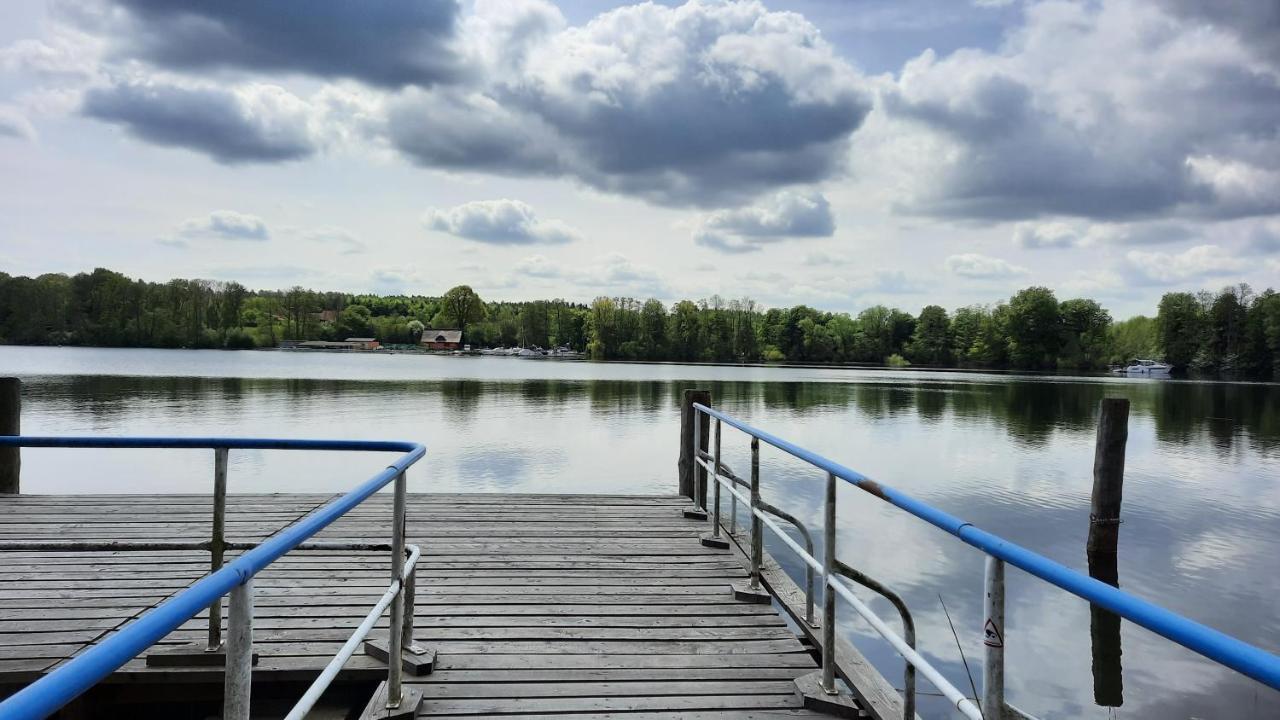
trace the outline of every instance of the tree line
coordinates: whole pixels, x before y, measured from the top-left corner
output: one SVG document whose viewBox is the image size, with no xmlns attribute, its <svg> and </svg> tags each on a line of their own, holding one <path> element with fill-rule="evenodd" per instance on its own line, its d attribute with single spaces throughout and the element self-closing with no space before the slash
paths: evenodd
<svg viewBox="0 0 1280 720">
<path fill-rule="evenodd" d="M 563 345 L 588 352 L 593 359 L 738 363 L 763 362 L 855 363 L 1029 369 L 1100 369 L 1137 358 L 1162 358 L 1179 368 L 1249 377 L 1274 377 L 1280 369 L 1280 296 L 1270 289 L 1258 294 L 1246 285 L 1227 287 L 1217 293 L 1166 293 L 1155 317 L 1139 316 L 1116 322 L 1102 305 L 1091 299 L 1059 300 L 1048 287 L 1028 287 L 1005 301 L 953 310 L 930 304 L 917 315 L 878 304 L 855 314 L 826 312 L 803 305 L 766 309 L 749 298 L 684 300 L 669 305 L 655 299 L 601 296 L 588 305 L 559 299 L 522 302 L 483 301 L 469 286 L 458 286 L 439 296 L 358 294 L 315 291 L 298 286 L 281 290 L 249 290 L 240 283 L 181 279 L 155 284 L 101 268 L 77 275 L 47 274 L 34 278 L 0 273 L 0 342 L 12 344 L 244 349 L 277 346 L 281 341 L 373 337 L 388 345 L 416 345 L 427 329 L 463 329 L 464 342 L 474 347 Z"/>
</svg>

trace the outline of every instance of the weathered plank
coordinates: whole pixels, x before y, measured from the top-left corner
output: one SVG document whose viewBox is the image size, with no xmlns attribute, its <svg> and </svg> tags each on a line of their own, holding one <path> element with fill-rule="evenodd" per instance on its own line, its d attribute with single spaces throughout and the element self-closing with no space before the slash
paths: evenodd
<svg viewBox="0 0 1280 720">
<path fill-rule="evenodd" d="M 684 519 L 679 511 L 689 502 L 684 498 L 571 495 L 414 495 L 409 498 L 408 540 L 422 547 L 415 602 L 416 637 L 439 652 L 435 674 L 414 679 L 431 699 L 420 716 L 514 715 L 523 717 L 718 718 L 813 717 L 800 708 L 791 681 L 817 668 L 810 652 L 772 607 L 735 602 L 727 585 L 746 576 L 741 561 L 731 553 L 701 546 L 697 539 L 707 524 Z M 0 683 L 28 682 L 120 629 L 129 620 L 207 573 L 207 551 L 22 551 L 0 551 Z M 329 659 L 388 585 L 386 553 L 320 550 L 292 553 L 255 578 L 256 680 L 309 681 Z M 115 496 L 16 496 L 0 500 L 0 541 L 205 541 L 211 524 L 208 496 Z M 328 494 L 230 496 L 226 537 L 233 542 L 258 541 L 335 497 Z M 380 494 L 317 536 L 318 541 L 387 542 L 391 499 Z M 221 667 L 149 668 L 139 656 L 108 678 L 113 683 L 221 683 Z M 207 614 L 202 612 L 160 641 L 163 647 L 203 642 Z M 344 680 L 385 678 L 385 665 L 359 654 L 343 669 Z M 373 637 L 387 637 L 388 618 L 376 623 Z"/>
</svg>

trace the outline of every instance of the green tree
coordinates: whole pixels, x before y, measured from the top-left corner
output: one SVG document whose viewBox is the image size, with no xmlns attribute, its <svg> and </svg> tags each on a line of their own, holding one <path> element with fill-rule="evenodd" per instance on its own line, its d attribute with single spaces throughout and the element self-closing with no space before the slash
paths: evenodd
<svg viewBox="0 0 1280 720">
<path fill-rule="evenodd" d="M 1093 300 L 1083 299 L 1070 299 L 1062 302 L 1059 308 L 1062 328 L 1062 338 L 1059 351 L 1058 366 L 1081 369 L 1098 368 L 1104 366 L 1108 358 L 1109 330 L 1111 323 L 1111 314 Z"/>
<path fill-rule="evenodd" d="M 441 301 L 441 310 L 446 321 L 461 331 L 465 342 L 468 324 L 483 321 L 486 313 L 484 304 L 480 297 L 468 285 L 461 285 L 452 288 L 445 293 Z"/>
<path fill-rule="evenodd" d="M 589 326 L 588 351 L 592 359 L 601 360 L 610 359 L 616 356 L 620 349 L 618 329 L 618 307 L 613 299 L 606 297 L 598 297 L 592 302 Z"/>
<path fill-rule="evenodd" d="M 1240 369 L 1246 347 L 1247 306 L 1252 300 L 1252 292 L 1248 285 L 1224 288 L 1213 300 L 1208 309 L 1205 343 L 1196 362 L 1203 367 L 1226 372 L 1232 372 Z"/>
<path fill-rule="evenodd" d="M 690 301 L 685 300 L 678 303 L 673 307 L 670 318 L 670 325 L 669 342 L 673 359 L 684 361 L 697 359 L 700 342 L 700 330 L 699 311 L 697 305 Z"/>
<path fill-rule="evenodd" d="M 1157 323 L 1154 318 L 1139 315 L 1126 320 L 1113 323 L 1108 331 L 1109 362 L 1122 365 L 1139 358 L 1152 358 L 1159 355 L 1159 337 Z"/>
<path fill-rule="evenodd" d="M 645 359 L 656 360 L 661 359 L 667 351 L 667 332 L 668 318 L 667 311 L 663 303 L 656 299 L 648 299 L 641 308 L 640 328 L 643 351 Z"/>
<path fill-rule="evenodd" d="M 1009 359 L 1015 367 L 1032 369 L 1054 367 L 1061 342 L 1062 326 L 1058 303 L 1052 291 L 1044 287 L 1030 287 L 1019 292 L 1010 300 L 1005 327 L 1007 334 Z"/>
<path fill-rule="evenodd" d="M 951 362 L 951 339 L 950 334 L 951 322 L 945 309 L 936 305 L 929 305 L 922 309 L 915 327 L 915 331 L 907 348 L 907 356 L 912 362 L 934 365 L 944 365 Z"/>
<path fill-rule="evenodd" d="M 344 339 L 350 337 L 369 337 L 374 335 L 372 313 L 369 308 L 359 304 L 354 304 L 345 307 L 339 315 L 336 330 L 339 339 Z"/>
<path fill-rule="evenodd" d="M 1205 326 L 1205 313 L 1202 305 L 1194 294 L 1183 292 L 1165 293 L 1160 302 L 1156 319 L 1160 346 L 1163 351 L 1165 361 L 1176 368 L 1185 368 L 1191 365 L 1199 353 Z"/>
</svg>

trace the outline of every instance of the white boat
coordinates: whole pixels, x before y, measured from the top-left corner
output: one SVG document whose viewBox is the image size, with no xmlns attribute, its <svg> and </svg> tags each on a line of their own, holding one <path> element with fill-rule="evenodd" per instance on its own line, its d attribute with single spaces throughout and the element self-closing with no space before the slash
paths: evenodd
<svg viewBox="0 0 1280 720">
<path fill-rule="evenodd" d="M 1157 361 L 1144 359 L 1135 359 L 1131 364 L 1124 368 L 1116 371 L 1128 375 L 1155 376 L 1168 376 L 1172 370 L 1172 366 Z"/>
</svg>

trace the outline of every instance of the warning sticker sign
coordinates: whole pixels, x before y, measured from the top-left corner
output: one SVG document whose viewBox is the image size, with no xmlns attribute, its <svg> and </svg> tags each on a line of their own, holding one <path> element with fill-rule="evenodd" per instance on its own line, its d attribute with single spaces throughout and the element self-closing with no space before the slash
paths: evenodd
<svg viewBox="0 0 1280 720">
<path fill-rule="evenodd" d="M 991 619 L 987 619 L 984 628 L 984 645 L 992 647 L 1003 647 L 1003 639 L 1000 631 Z"/>
</svg>

